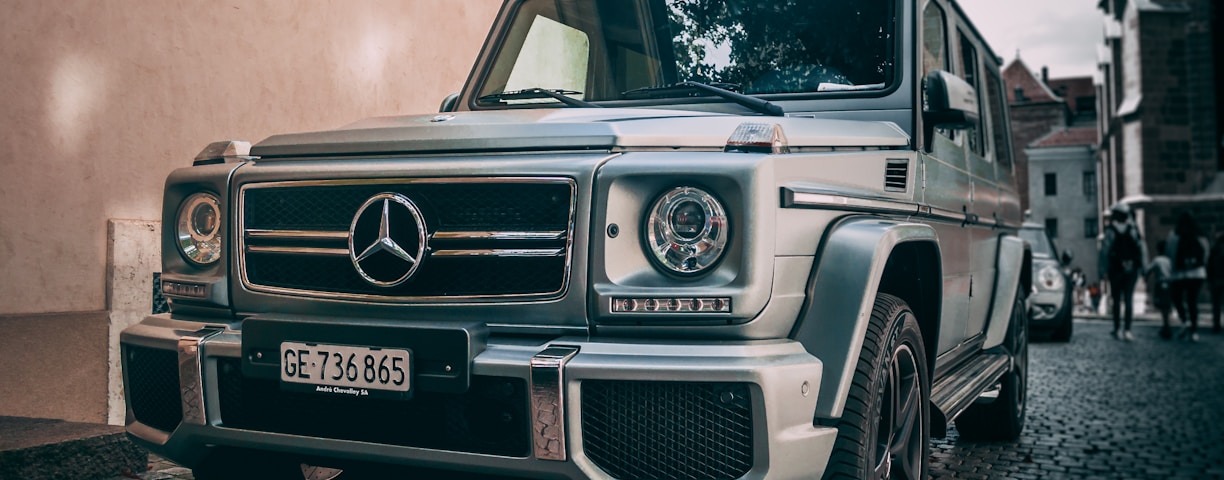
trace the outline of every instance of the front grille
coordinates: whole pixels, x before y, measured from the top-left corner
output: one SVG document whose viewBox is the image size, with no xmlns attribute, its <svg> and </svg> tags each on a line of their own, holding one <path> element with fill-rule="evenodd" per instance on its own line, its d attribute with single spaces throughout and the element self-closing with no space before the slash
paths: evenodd
<svg viewBox="0 0 1224 480">
<path fill-rule="evenodd" d="M 598 381 L 582 381 L 582 434 L 585 453 L 597 465 L 618 480 L 678 479 L 736 479 L 747 473 L 753 466 L 751 397 L 748 385 L 741 383 Z"/>
<path fill-rule="evenodd" d="M 246 185 L 241 192 L 241 228 L 243 279 L 255 290 L 336 298 L 375 299 L 382 301 L 416 301 L 518 297 L 533 300 L 558 297 L 566 290 L 573 225 L 574 182 L 567 179 L 508 179 L 449 179 L 364 181 L 292 182 Z M 417 269 L 405 282 L 391 286 L 376 286 L 357 271 L 350 257 L 349 231 L 363 203 L 382 192 L 403 195 L 418 207 L 427 227 L 428 249 Z M 374 268 L 394 269 L 399 259 L 376 256 Z M 408 237 L 416 237 L 410 221 L 390 226 Z"/>
<path fill-rule="evenodd" d="M 460 394 L 418 392 L 408 401 L 357 399 L 339 396 L 281 391 L 277 381 L 243 377 L 240 359 L 220 358 L 218 362 L 219 393 L 222 427 L 452 451 L 519 457 L 527 457 L 529 446 L 528 408 L 525 379 L 505 377 L 474 376 L 467 392 Z"/>
<path fill-rule="evenodd" d="M 151 427 L 168 432 L 173 431 L 182 420 L 182 408 L 178 367 L 178 351 L 170 350 L 124 345 L 126 359 L 124 366 L 128 380 L 126 393 L 136 420 Z"/>
</svg>

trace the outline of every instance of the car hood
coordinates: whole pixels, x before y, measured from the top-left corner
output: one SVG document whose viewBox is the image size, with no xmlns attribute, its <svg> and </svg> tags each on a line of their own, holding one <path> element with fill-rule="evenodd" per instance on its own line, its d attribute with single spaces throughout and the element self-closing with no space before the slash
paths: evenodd
<svg viewBox="0 0 1224 480">
<path fill-rule="evenodd" d="M 570 108 L 566 109 L 527 109 L 370 118 L 335 130 L 272 136 L 252 147 L 251 155 L 263 158 L 377 154 L 430 153 L 498 151 L 596 150 L 646 148 L 721 150 L 737 127 L 744 123 L 780 124 L 791 147 L 869 147 L 898 148 L 908 146 L 911 139 L 893 123 L 792 117 L 766 117 L 650 109 L 619 109 Z"/>
</svg>

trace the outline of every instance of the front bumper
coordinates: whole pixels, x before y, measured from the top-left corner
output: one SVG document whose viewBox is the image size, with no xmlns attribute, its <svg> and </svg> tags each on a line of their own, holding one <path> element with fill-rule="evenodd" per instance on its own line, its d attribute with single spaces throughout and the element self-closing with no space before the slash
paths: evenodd
<svg viewBox="0 0 1224 480">
<path fill-rule="evenodd" d="M 1043 327 L 1052 327 L 1061 325 L 1071 314 L 1072 304 L 1071 300 L 1070 287 L 1058 291 L 1050 291 L 1038 289 L 1031 297 L 1031 307 L 1032 315 L 1030 321 L 1030 326 Z"/>
<path fill-rule="evenodd" d="M 836 429 L 812 425 L 823 364 L 794 341 L 702 342 L 560 337 L 547 340 L 490 337 L 472 363 L 473 386 L 463 394 L 432 396 L 424 392 L 408 402 L 381 404 L 286 396 L 275 383 L 240 377 L 241 335 L 237 325 L 207 324 L 156 315 L 124 331 L 122 338 L 129 434 L 152 452 L 188 466 L 196 466 L 220 447 L 292 454 L 315 464 L 342 466 L 349 461 L 460 470 L 537 478 L 652 478 L 676 473 L 699 476 L 733 473 L 741 478 L 819 478 L 836 440 Z M 501 421 L 506 428 L 489 428 L 485 423 Z"/>
</svg>

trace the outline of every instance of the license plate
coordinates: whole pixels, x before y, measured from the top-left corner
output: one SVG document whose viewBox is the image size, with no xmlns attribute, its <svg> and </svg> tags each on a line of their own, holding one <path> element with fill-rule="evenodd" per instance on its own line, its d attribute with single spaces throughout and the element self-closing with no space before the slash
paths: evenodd
<svg viewBox="0 0 1224 480">
<path fill-rule="evenodd" d="M 373 396 L 382 397 L 378 392 L 409 392 L 411 388 L 411 355 L 410 350 L 294 342 L 282 342 L 280 348 L 281 378 L 282 384 L 294 390 L 305 390 L 328 394 L 361 397 Z"/>
</svg>

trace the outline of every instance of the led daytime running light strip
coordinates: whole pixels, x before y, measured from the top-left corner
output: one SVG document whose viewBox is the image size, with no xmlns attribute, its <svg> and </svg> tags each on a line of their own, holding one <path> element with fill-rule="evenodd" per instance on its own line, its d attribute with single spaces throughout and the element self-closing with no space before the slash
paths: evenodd
<svg viewBox="0 0 1224 480">
<path fill-rule="evenodd" d="M 617 313 L 638 313 L 642 312 L 661 313 L 731 313 L 731 297 L 681 298 L 663 297 L 665 298 L 613 298 L 612 303 L 612 312 Z"/>
</svg>

